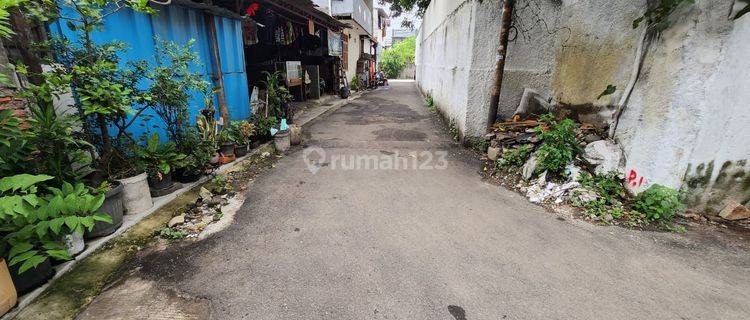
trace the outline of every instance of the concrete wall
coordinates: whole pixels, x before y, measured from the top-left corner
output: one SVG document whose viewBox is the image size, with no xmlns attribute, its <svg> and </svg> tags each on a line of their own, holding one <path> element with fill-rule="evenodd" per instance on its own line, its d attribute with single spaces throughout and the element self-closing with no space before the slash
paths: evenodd
<svg viewBox="0 0 750 320">
<path fill-rule="evenodd" d="M 750 110 L 747 105 L 750 100 L 750 40 L 750 14 L 735 21 L 727 18 L 733 1 L 696 0 L 694 4 L 683 5 L 670 17 L 670 26 L 664 31 L 650 33 L 646 39 L 642 69 L 615 135 L 626 155 L 624 172 L 633 191 L 638 192 L 656 183 L 689 190 L 689 203 L 697 209 L 717 209 L 727 199 L 750 202 L 750 142 Z M 553 104 L 571 110 L 573 116 L 604 127 L 612 123 L 614 112 L 628 85 L 644 27 L 633 30 L 632 22 L 643 13 L 647 0 L 610 0 L 605 7 L 597 0 L 518 0 L 513 24 L 518 31 L 509 45 L 499 111 L 501 117 L 510 117 L 519 104 L 524 88 L 533 89 L 550 98 Z M 448 1 L 434 0 L 427 12 L 417 43 L 417 82 L 424 92 L 431 92 L 437 104 L 449 117 L 457 119 L 458 128 L 467 135 L 483 134 L 499 27 L 500 1 Z M 613 95 L 596 98 L 610 84 L 618 87 Z"/>
<path fill-rule="evenodd" d="M 439 109 L 449 121 L 453 122 L 462 133 L 467 134 L 477 133 L 477 128 L 467 123 L 466 108 L 468 97 L 468 88 L 471 60 L 470 50 L 473 46 L 473 25 L 474 13 L 472 0 L 461 1 L 433 0 L 425 13 L 423 22 L 417 37 L 417 46 L 415 58 L 417 84 L 424 93 L 432 96 L 435 103 Z"/>
<path fill-rule="evenodd" d="M 750 158 L 750 134 L 748 101 L 750 101 L 750 62 L 747 58 L 750 53 L 750 15 L 733 21 L 727 18 L 731 1 L 719 2 L 702 0 L 681 10 L 668 29 L 652 41 L 645 60 L 642 74 L 622 119 L 622 130 L 618 129 L 617 138 L 621 141 L 627 156 L 626 171 L 644 177 L 647 182 L 664 184 L 674 187 L 685 187 L 689 192 L 688 203 L 696 209 L 719 210 L 726 199 L 733 199 L 746 204 L 750 200 L 750 168 L 747 163 Z M 646 184 L 635 189 L 641 190 L 650 184 Z"/>
</svg>

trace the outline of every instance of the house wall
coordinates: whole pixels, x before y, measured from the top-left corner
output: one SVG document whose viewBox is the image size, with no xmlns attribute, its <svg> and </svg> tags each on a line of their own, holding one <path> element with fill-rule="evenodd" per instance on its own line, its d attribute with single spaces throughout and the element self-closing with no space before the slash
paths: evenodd
<svg viewBox="0 0 750 320">
<path fill-rule="evenodd" d="M 688 202 L 694 209 L 718 210 L 726 199 L 732 199 L 745 203 L 750 201 L 750 145 L 746 142 L 750 134 L 748 101 L 750 97 L 750 61 L 746 58 L 750 53 L 750 14 L 735 21 L 727 18 L 734 1 L 696 0 L 694 4 L 683 4 L 670 18 L 669 28 L 646 36 L 642 69 L 614 136 L 625 153 L 623 172 L 630 190 L 639 192 L 656 183 L 688 190 Z M 500 117 L 510 117 L 519 104 L 524 88 L 534 89 L 552 100 L 552 104 L 569 109 L 579 119 L 605 127 L 613 123 L 614 112 L 630 80 L 644 27 L 633 29 L 633 21 L 643 13 L 647 0 L 610 0 L 605 7 L 597 0 L 518 0 L 513 23 L 518 32 L 509 44 L 499 110 Z M 428 9 L 417 43 L 417 81 L 423 91 L 432 93 L 439 107 L 453 118 L 458 118 L 459 129 L 466 135 L 482 134 L 482 121 L 486 114 L 499 25 L 500 1 L 446 1 L 434 0 Z M 599 94 L 610 84 L 618 87 L 614 94 L 598 98 Z M 464 53 L 471 51 L 471 59 Z"/>
</svg>

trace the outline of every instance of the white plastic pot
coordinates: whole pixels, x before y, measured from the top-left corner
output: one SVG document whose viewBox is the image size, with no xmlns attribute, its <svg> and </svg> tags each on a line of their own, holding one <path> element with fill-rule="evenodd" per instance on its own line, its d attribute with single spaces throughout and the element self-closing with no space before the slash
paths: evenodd
<svg viewBox="0 0 750 320">
<path fill-rule="evenodd" d="M 149 209 L 153 206 L 153 202 L 151 196 L 147 179 L 148 175 L 145 172 L 136 176 L 119 180 L 119 182 L 124 186 L 123 195 L 123 204 L 126 210 L 126 214 L 131 214 L 143 212 Z"/>
<path fill-rule="evenodd" d="M 291 142 L 290 141 L 290 135 L 289 130 L 284 130 L 286 131 L 281 131 L 277 132 L 274 136 L 274 143 L 275 149 L 279 152 L 286 152 L 290 147 Z"/>
<path fill-rule="evenodd" d="M 63 236 L 63 240 L 65 244 L 68 253 L 71 257 L 77 255 L 83 251 L 85 247 L 84 239 L 82 234 L 79 234 L 74 232 L 74 233 Z"/>
</svg>

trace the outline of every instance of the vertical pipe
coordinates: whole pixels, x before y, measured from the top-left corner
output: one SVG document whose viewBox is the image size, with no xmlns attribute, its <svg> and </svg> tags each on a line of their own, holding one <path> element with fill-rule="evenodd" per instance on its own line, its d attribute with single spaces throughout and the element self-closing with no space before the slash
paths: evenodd
<svg viewBox="0 0 750 320">
<path fill-rule="evenodd" d="M 512 17 L 512 13 L 514 6 L 514 0 L 504 0 L 501 21 L 501 26 L 499 35 L 500 39 L 500 43 L 497 51 L 496 64 L 494 72 L 493 83 L 490 100 L 487 123 L 487 131 L 490 131 L 493 124 L 497 116 L 499 98 L 501 91 L 508 43 L 509 31 L 511 27 Z"/>
<path fill-rule="evenodd" d="M 223 76 L 221 60 L 220 56 L 215 23 L 214 16 L 207 12 L 205 14 L 206 23 L 209 30 L 209 37 L 212 56 L 212 59 L 214 70 L 212 77 L 219 89 L 218 93 L 219 109 L 224 126 L 228 124 L 230 120 L 228 109 L 226 103 L 224 82 L 223 81 Z M 207 4 L 211 4 L 210 0 Z"/>
</svg>

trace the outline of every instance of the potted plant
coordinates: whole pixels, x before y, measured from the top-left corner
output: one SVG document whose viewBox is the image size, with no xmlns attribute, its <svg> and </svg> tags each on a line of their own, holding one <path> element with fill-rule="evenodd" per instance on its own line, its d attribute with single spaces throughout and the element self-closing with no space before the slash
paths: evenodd
<svg viewBox="0 0 750 320">
<path fill-rule="evenodd" d="M 96 213 L 105 200 L 103 195 L 92 195 L 82 183 L 74 186 L 64 183 L 62 189 L 49 188 L 51 194 L 39 195 L 38 184 L 52 180 L 53 176 L 41 175 L 19 174 L 0 179 L 0 226 L 3 236 L 0 246 L 0 254 L 8 263 L 9 269 L 16 291 L 20 294 L 28 292 L 47 281 L 54 273 L 51 264 L 51 258 L 64 261 L 71 259 L 62 240 L 65 235 L 75 232 L 81 234 L 92 229 L 97 221 L 112 222 L 108 215 Z"/>
<path fill-rule="evenodd" d="M 119 181 L 109 182 L 104 181 L 97 189 L 89 190 L 98 196 L 104 198 L 98 209 L 99 213 L 105 215 L 110 218 L 100 221 L 96 221 L 93 226 L 83 233 L 84 238 L 88 239 L 110 235 L 120 228 L 123 222 L 124 209 L 123 202 L 123 193 L 124 187 Z M 65 182 L 62 189 L 63 199 L 67 199 L 73 196 L 82 197 L 86 196 L 86 191 L 81 191 L 79 183 L 74 190 L 67 187 Z M 56 193 L 54 188 L 50 189 Z M 87 212 L 83 212 L 80 214 L 87 214 Z"/>
<path fill-rule="evenodd" d="M 273 116 L 265 117 L 262 115 L 257 114 L 253 116 L 252 121 L 255 127 L 255 133 L 251 139 L 253 142 L 262 143 L 260 142 L 270 141 L 272 138 L 270 131 L 271 128 L 278 126 L 278 122 L 277 118 Z M 252 147 L 257 147 L 256 145 Z"/>
<path fill-rule="evenodd" d="M 182 166 L 175 170 L 174 179 L 182 183 L 189 183 L 197 181 L 210 167 L 210 162 L 216 153 L 213 142 L 202 140 L 199 130 L 195 128 L 190 128 L 185 131 L 184 145 L 178 147 L 180 150 L 187 155 Z"/>
<path fill-rule="evenodd" d="M 164 190 L 173 187 L 172 175 L 173 169 L 184 165 L 186 155 L 178 152 L 174 142 L 161 143 L 158 134 L 154 133 L 147 139 L 145 147 L 135 145 L 134 151 L 145 164 L 150 188 L 154 190 Z"/>
<path fill-rule="evenodd" d="M 235 149 L 235 154 L 239 157 L 246 155 L 251 142 L 251 138 L 254 133 L 255 129 L 255 125 L 246 120 L 241 120 L 243 121 L 238 121 L 235 125 L 235 135 L 237 145 Z"/>
<path fill-rule="evenodd" d="M 235 144 L 234 140 L 234 135 L 232 131 L 230 126 L 226 126 L 220 131 L 218 136 L 219 148 L 219 152 L 222 156 L 226 157 L 230 157 L 234 155 Z"/>
<path fill-rule="evenodd" d="M 145 169 L 138 174 L 118 180 L 116 181 L 122 186 L 122 191 L 121 196 L 124 209 L 124 214 L 131 214 L 143 212 L 149 209 L 153 206 L 153 201 L 149 191 L 148 179 L 148 175 Z"/>
</svg>

